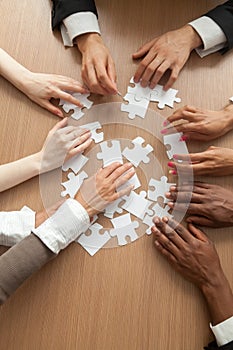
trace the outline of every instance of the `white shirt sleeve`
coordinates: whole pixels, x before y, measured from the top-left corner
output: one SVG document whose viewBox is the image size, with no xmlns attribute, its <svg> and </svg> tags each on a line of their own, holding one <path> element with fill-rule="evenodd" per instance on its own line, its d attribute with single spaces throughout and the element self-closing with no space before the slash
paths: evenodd
<svg viewBox="0 0 233 350">
<path fill-rule="evenodd" d="M 58 254 L 61 250 L 65 248 L 72 242 L 79 237 L 79 235 L 87 230 L 90 225 L 90 219 L 86 211 L 79 202 L 75 200 L 70 198 L 63 203 L 54 214 L 37 228 L 33 232 L 48 248 L 56 254 Z"/>
<path fill-rule="evenodd" d="M 225 47 L 227 40 L 225 35 L 223 31 L 215 21 L 210 18 L 206 16 L 203 16 L 189 23 L 195 30 L 199 35 L 201 38 L 203 43 L 203 47 L 197 48 L 196 51 L 201 58 L 206 56 L 219 50 Z"/>
<path fill-rule="evenodd" d="M 25 206 L 20 211 L 4 212 L 0 212 L 0 245 L 8 246 L 12 246 L 20 241 L 30 234 L 35 227 L 35 212 L 29 208 Z"/>
<path fill-rule="evenodd" d="M 220 323 L 215 326 L 212 326 L 210 323 L 210 327 L 215 336 L 218 346 L 222 346 L 232 341 L 233 341 L 233 315 L 232 317 Z"/>
<path fill-rule="evenodd" d="M 80 13 L 76 13 L 69 16 L 63 20 L 63 24 L 61 26 L 61 33 L 64 45 L 67 46 L 73 46 L 73 40 L 78 36 L 87 33 L 96 33 L 100 34 L 100 30 L 97 18 L 95 14 L 91 12 L 78 12 Z"/>
</svg>

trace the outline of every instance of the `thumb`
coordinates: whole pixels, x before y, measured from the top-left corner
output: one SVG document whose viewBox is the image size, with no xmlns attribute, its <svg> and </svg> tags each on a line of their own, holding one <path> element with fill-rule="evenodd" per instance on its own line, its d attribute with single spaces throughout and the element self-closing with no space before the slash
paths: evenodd
<svg viewBox="0 0 233 350">
<path fill-rule="evenodd" d="M 133 59 L 137 59 L 140 58 L 146 54 L 149 50 L 149 46 L 150 45 L 146 44 L 141 47 L 132 55 Z"/>
<path fill-rule="evenodd" d="M 208 242 L 208 238 L 206 234 L 198 228 L 192 224 L 189 223 L 188 226 L 189 231 L 193 234 L 193 236 L 200 240 L 200 241 L 207 242 Z"/>
<path fill-rule="evenodd" d="M 53 114 L 54 114 L 62 118 L 64 117 L 64 116 L 61 110 L 53 105 L 52 103 L 48 101 L 44 101 L 43 104 L 40 105 L 49 111 Z"/>
</svg>

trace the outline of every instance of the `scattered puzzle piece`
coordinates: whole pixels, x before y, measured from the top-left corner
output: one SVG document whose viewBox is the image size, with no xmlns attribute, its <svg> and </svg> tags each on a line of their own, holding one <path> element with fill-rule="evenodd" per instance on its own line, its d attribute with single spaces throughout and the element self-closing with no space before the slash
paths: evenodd
<svg viewBox="0 0 233 350">
<path fill-rule="evenodd" d="M 131 242 L 132 242 L 139 238 L 135 230 L 135 229 L 139 227 L 139 223 L 137 221 L 133 221 L 132 223 L 130 215 L 129 213 L 113 219 L 111 221 L 115 229 L 111 229 L 110 232 L 111 237 L 117 237 L 118 241 L 118 244 L 121 246 L 125 245 L 128 243 L 126 239 L 126 237 L 130 237 Z"/>
<path fill-rule="evenodd" d="M 154 212 L 154 213 L 152 216 L 148 215 L 147 214 L 143 220 L 143 223 L 147 225 L 148 227 L 147 231 L 146 229 L 146 234 L 149 235 L 151 234 L 151 227 L 154 226 L 153 219 L 156 216 L 161 217 L 159 218 L 165 217 L 165 216 L 169 218 L 173 218 L 173 216 L 169 213 L 168 212 L 170 209 L 170 207 L 166 206 L 163 209 L 157 202 L 152 208 Z"/>
<path fill-rule="evenodd" d="M 137 137 L 131 142 L 134 144 L 134 148 L 133 149 L 129 149 L 127 146 L 122 153 L 124 157 L 128 159 L 136 168 L 140 163 L 142 160 L 144 163 L 148 163 L 150 160 L 150 159 L 147 155 L 151 152 L 153 151 L 153 147 L 149 144 L 148 144 L 144 147 L 141 145 L 146 141 L 141 137 Z"/>
<path fill-rule="evenodd" d="M 139 195 L 133 191 L 127 196 L 122 197 L 125 201 L 125 202 L 122 206 L 123 210 L 124 209 L 138 218 L 142 220 L 144 218 L 145 214 L 153 215 L 153 211 L 148 207 L 150 207 L 152 203 L 150 200 L 146 199 L 146 193 L 145 191 L 141 191 Z"/>
<path fill-rule="evenodd" d="M 174 107 L 174 102 L 179 103 L 181 102 L 181 99 L 177 97 L 176 96 L 176 95 L 178 92 L 179 91 L 171 88 L 169 90 L 165 91 L 163 90 L 163 86 L 157 84 L 155 88 L 152 90 L 151 94 L 150 101 L 156 102 L 160 102 L 158 104 L 158 108 L 162 110 L 165 106 L 166 105 L 172 108 Z"/>
<path fill-rule="evenodd" d="M 128 113 L 128 117 L 131 119 L 133 119 L 137 116 L 144 118 L 146 114 L 148 106 L 149 106 L 149 100 L 145 99 L 143 99 L 139 101 L 136 100 L 134 95 L 132 94 L 127 93 L 124 97 L 124 100 L 128 101 L 130 103 L 126 104 L 122 103 L 121 106 L 121 111 L 126 112 Z"/>
<path fill-rule="evenodd" d="M 166 176 L 162 176 L 160 180 L 156 180 L 153 178 L 150 179 L 149 184 L 150 187 L 154 187 L 154 190 L 148 190 L 148 197 L 150 200 L 157 201 L 159 197 L 163 197 L 164 203 L 166 203 L 170 201 L 165 197 L 165 193 L 170 191 L 170 186 L 175 185 L 177 184 L 173 183 L 168 183 L 167 180 L 168 180 Z"/>
<path fill-rule="evenodd" d="M 104 137 L 104 133 L 103 132 L 97 133 L 97 130 L 102 128 L 101 124 L 97 121 L 97 122 L 86 124 L 79 127 L 82 128 L 87 129 L 91 131 L 91 138 L 95 141 L 93 142 L 98 143 L 102 141 L 103 141 Z"/>
<path fill-rule="evenodd" d="M 87 163 L 88 160 L 89 159 L 81 154 L 77 154 L 79 155 L 73 157 L 68 160 L 63 164 L 62 169 L 64 171 L 68 171 L 68 169 L 70 169 L 76 174 L 80 171 L 83 166 Z"/>
<path fill-rule="evenodd" d="M 70 110 L 74 110 L 74 112 L 71 116 L 73 119 L 78 120 L 85 114 L 82 112 L 82 108 L 81 108 L 76 105 L 72 103 L 70 103 L 61 99 L 59 103 L 59 105 L 62 105 L 63 110 L 67 113 L 71 112 L 70 111 Z M 90 94 L 72 93 L 71 95 L 78 100 L 83 104 L 83 108 L 86 107 L 84 108 L 90 109 L 93 104 L 93 102 L 87 99 L 89 98 Z"/>
<path fill-rule="evenodd" d="M 100 232 L 103 228 L 103 226 L 102 226 L 97 223 L 96 223 L 89 227 L 91 234 L 87 236 L 84 232 L 78 239 L 77 242 L 92 256 L 98 252 L 111 238 L 111 237 L 107 231 L 105 231 L 102 235 Z"/>
<path fill-rule="evenodd" d="M 163 140 L 164 144 L 167 149 L 167 151 L 166 152 L 169 159 L 172 159 L 174 154 L 188 154 L 188 150 L 185 141 L 180 140 L 183 134 L 181 133 L 173 133 L 175 134 L 164 135 Z M 170 149 L 167 148 L 170 147 Z"/>
<path fill-rule="evenodd" d="M 72 198 L 74 198 L 75 195 L 81 186 L 83 182 L 89 176 L 85 173 L 87 172 L 82 171 L 80 174 L 76 175 L 72 172 L 71 171 L 68 175 L 69 180 L 65 182 L 62 183 L 62 185 L 66 190 L 62 192 L 61 191 L 61 196 L 66 197 L 64 196 L 68 195 Z"/>
<path fill-rule="evenodd" d="M 120 141 L 115 140 L 111 140 L 112 147 L 111 145 L 109 148 L 108 143 L 108 141 L 105 141 L 100 144 L 100 145 L 102 152 L 98 153 L 97 155 L 97 159 L 102 159 L 103 161 L 103 167 L 105 167 L 115 162 L 123 163 L 123 159 L 122 158 Z"/>
</svg>

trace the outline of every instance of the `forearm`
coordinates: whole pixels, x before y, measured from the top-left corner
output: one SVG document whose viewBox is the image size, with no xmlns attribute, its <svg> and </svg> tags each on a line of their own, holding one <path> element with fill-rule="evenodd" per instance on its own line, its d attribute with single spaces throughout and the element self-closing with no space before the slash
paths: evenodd
<svg viewBox="0 0 233 350">
<path fill-rule="evenodd" d="M 0 257 L 0 304 L 4 303 L 7 298 L 29 277 L 38 270 L 45 264 L 57 255 L 48 249 L 35 235 L 31 234 L 31 235 L 22 240 L 22 241 L 10 249 Z"/>
<path fill-rule="evenodd" d="M 25 92 L 25 82 L 28 78 L 29 77 L 31 72 L 16 61 L 2 49 L 0 47 L 0 75 L 1 75 L 6 79 L 11 82 L 14 86 L 23 92 Z"/>
<path fill-rule="evenodd" d="M 21 183 L 33 177 L 38 175 L 40 171 L 41 159 L 41 153 L 37 153 L 7 164 L 0 165 L 0 192 L 4 191 Z"/>
<path fill-rule="evenodd" d="M 213 326 L 220 323 L 229 318 L 233 316 L 233 296 L 231 288 L 223 272 L 220 272 L 218 277 L 210 283 L 206 283 L 201 289 L 205 299 L 207 303 L 211 318 L 211 322 Z"/>
</svg>

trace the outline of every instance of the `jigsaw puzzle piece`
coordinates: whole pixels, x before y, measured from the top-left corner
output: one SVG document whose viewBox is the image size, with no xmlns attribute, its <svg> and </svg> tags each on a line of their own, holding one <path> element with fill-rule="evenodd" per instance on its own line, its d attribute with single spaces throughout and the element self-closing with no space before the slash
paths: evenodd
<svg viewBox="0 0 233 350">
<path fill-rule="evenodd" d="M 97 223 L 96 223 L 89 227 L 91 234 L 87 236 L 84 232 L 78 239 L 77 242 L 92 256 L 98 252 L 111 238 L 111 237 L 107 231 L 105 231 L 102 235 L 100 232 L 103 228 L 103 226 L 102 226 Z"/>
<path fill-rule="evenodd" d="M 95 141 L 93 142 L 98 143 L 102 141 L 103 141 L 104 137 L 104 133 L 103 132 L 97 133 L 97 130 L 102 128 L 101 124 L 97 121 L 97 122 L 90 123 L 80 126 L 80 128 L 82 128 L 87 129 L 91 131 L 91 138 Z"/>
<path fill-rule="evenodd" d="M 144 99 L 147 99 L 149 102 L 150 100 L 150 96 L 152 91 L 154 91 L 150 88 L 148 87 L 142 87 L 140 83 L 136 83 L 134 82 L 134 78 L 132 77 L 130 81 L 131 84 L 134 84 L 134 87 L 128 86 L 127 92 L 130 94 L 133 94 L 136 101 L 140 101 Z"/>
<path fill-rule="evenodd" d="M 117 237 L 118 241 L 118 245 L 122 246 L 127 244 L 128 243 L 126 239 L 126 237 L 130 237 L 131 242 L 132 242 L 139 238 L 135 230 L 135 229 L 139 227 L 139 223 L 137 221 L 133 221 L 132 223 L 130 215 L 129 213 L 113 219 L 111 221 L 115 229 L 111 229 L 110 232 L 111 237 Z"/>
<path fill-rule="evenodd" d="M 81 154 L 77 154 L 79 155 L 73 157 L 68 160 L 63 164 L 62 169 L 64 171 L 68 171 L 68 169 L 71 169 L 76 175 L 87 162 L 88 160 L 89 159 Z"/>
<path fill-rule="evenodd" d="M 153 211 L 149 208 L 152 204 L 151 200 L 146 199 L 146 193 L 145 191 L 141 191 L 139 195 L 133 191 L 127 196 L 122 197 L 125 201 L 125 202 L 122 206 L 122 208 L 132 214 L 138 218 L 142 220 L 144 218 L 145 214 L 153 215 Z"/>
<path fill-rule="evenodd" d="M 164 135 L 163 140 L 163 142 L 167 150 L 166 152 L 169 159 L 172 159 L 174 154 L 189 154 L 185 141 L 182 141 L 181 138 L 183 134 L 181 133 L 173 133 L 175 134 Z M 177 162 L 182 162 L 181 160 Z M 167 148 L 170 147 L 170 149 Z"/>
<path fill-rule="evenodd" d="M 126 112 L 128 113 L 128 117 L 131 119 L 133 119 L 137 116 L 144 118 L 146 114 L 149 104 L 149 100 L 145 99 L 142 99 L 139 101 L 136 100 L 134 95 L 132 94 L 127 93 L 124 97 L 124 100 L 128 101 L 130 103 L 126 104 L 122 103 L 121 106 L 121 111 Z"/>
<path fill-rule="evenodd" d="M 128 181 L 119 187 L 117 188 L 117 192 L 118 192 L 128 187 L 133 185 L 134 187 L 133 189 L 135 190 L 140 187 L 141 187 L 141 184 L 139 179 L 136 173 L 128 180 Z"/>
<path fill-rule="evenodd" d="M 80 174 L 76 175 L 72 172 L 71 171 L 68 175 L 69 180 L 65 182 L 62 183 L 62 185 L 66 190 L 62 192 L 61 191 L 61 196 L 64 197 L 67 195 L 68 195 L 72 198 L 73 198 L 80 188 L 83 182 L 88 176 L 86 172 L 82 171 Z"/>
<path fill-rule="evenodd" d="M 168 203 L 170 201 L 165 197 L 165 193 L 170 191 L 170 187 L 173 185 L 177 185 L 174 183 L 168 183 L 167 180 L 168 180 L 166 176 L 162 176 L 160 180 L 157 180 L 153 178 L 150 179 L 149 183 L 149 187 L 154 187 L 154 190 L 148 190 L 148 198 L 153 201 L 157 201 L 159 197 L 163 197 L 164 203 Z"/>
<path fill-rule="evenodd" d="M 179 91 L 171 88 L 169 90 L 165 91 L 163 90 L 163 86 L 157 84 L 155 88 L 152 90 L 151 94 L 150 101 L 154 102 L 158 102 L 158 108 L 160 109 L 164 109 L 165 105 L 171 107 L 169 108 L 174 108 L 174 102 L 179 103 L 181 102 L 181 99 L 177 97 L 176 96 L 176 95 L 178 92 Z"/>
<path fill-rule="evenodd" d="M 154 212 L 154 213 L 152 216 L 148 215 L 147 214 L 143 220 L 143 223 L 147 225 L 148 227 L 147 231 L 146 229 L 146 234 L 149 235 L 151 234 L 151 227 L 154 226 L 153 219 L 156 216 L 160 218 L 164 217 L 173 218 L 173 216 L 169 213 L 168 212 L 170 209 L 170 207 L 166 206 L 163 209 L 157 202 L 152 208 Z"/>
<path fill-rule="evenodd" d="M 116 140 L 111 140 L 111 144 L 112 144 L 109 148 L 108 143 L 108 141 L 105 141 L 100 144 L 100 145 L 102 152 L 98 153 L 97 155 L 97 159 L 102 159 L 103 161 L 103 167 L 105 167 L 113 163 L 118 162 L 122 164 L 123 164 L 123 160 L 122 158 L 120 141 Z"/>
<path fill-rule="evenodd" d="M 137 137 L 131 142 L 134 144 L 134 148 L 133 149 L 129 149 L 127 146 L 122 153 L 124 157 L 136 167 L 140 164 L 141 161 L 145 163 L 149 163 L 150 159 L 147 155 L 153 151 L 153 147 L 149 144 L 143 147 L 142 144 L 146 141 L 141 137 Z"/>
</svg>

